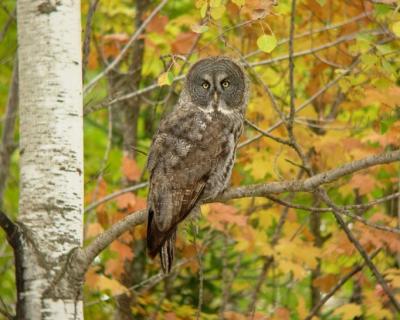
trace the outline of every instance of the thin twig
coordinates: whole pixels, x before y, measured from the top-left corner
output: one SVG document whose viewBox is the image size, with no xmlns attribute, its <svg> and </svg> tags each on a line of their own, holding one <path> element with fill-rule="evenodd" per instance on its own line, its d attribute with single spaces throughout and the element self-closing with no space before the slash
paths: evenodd
<svg viewBox="0 0 400 320">
<path fill-rule="evenodd" d="M 306 317 L 305 320 L 311 320 L 318 312 L 323 305 L 342 287 L 346 282 L 363 269 L 366 265 L 365 261 L 363 264 L 360 264 L 354 267 L 352 270 L 339 280 L 333 288 L 317 303 Z M 379 253 L 381 249 L 377 249 L 370 257 L 371 260 Z"/>
<path fill-rule="evenodd" d="M 279 137 L 273 135 L 263 130 L 247 119 L 245 119 L 245 123 L 255 130 L 257 131 L 263 135 L 279 143 L 287 145 L 291 145 L 289 141 Z"/>
<path fill-rule="evenodd" d="M 104 108 L 109 104 L 113 105 L 117 103 L 131 98 L 137 96 L 150 92 L 161 87 L 156 83 L 146 87 L 138 90 L 128 94 L 122 95 L 111 100 L 107 99 L 104 101 L 85 107 L 84 111 L 84 115 L 97 111 Z M 293 54 L 294 58 L 307 55 L 316 52 L 332 47 L 344 42 L 356 39 L 360 32 L 355 32 L 355 33 L 341 37 L 334 41 L 312 49 L 308 50 L 301 51 Z M 289 58 L 289 55 L 284 55 L 279 57 L 254 63 L 248 63 L 248 67 L 253 67 L 261 65 L 267 65 L 286 60 Z M 180 81 L 186 77 L 182 75 L 177 77 L 173 79 L 173 82 Z M 379 34 L 387 34 L 387 32 L 372 30 Z M 325 91 L 331 87 L 336 82 L 331 85 L 327 87 Z M 343 74 L 339 77 L 341 78 L 344 76 Z"/>
<path fill-rule="evenodd" d="M 309 105 L 323 94 L 332 87 L 336 85 L 340 80 L 346 76 L 357 66 L 361 59 L 357 58 L 349 67 L 349 68 L 339 75 L 339 76 L 332 80 L 322 87 L 309 98 L 298 107 L 295 109 L 295 113 L 299 112 Z M 239 144 L 237 148 L 242 148 L 257 140 L 263 136 L 262 133 Z M 271 132 L 282 125 L 285 121 L 279 120 L 267 129 L 262 131 L 267 133 Z"/>
<path fill-rule="evenodd" d="M 94 14 L 96 10 L 99 0 L 93 0 L 90 2 L 90 6 L 87 14 L 85 31 L 83 44 L 82 63 L 82 79 L 84 79 L 90 51 L 90 41 Z"/>
<path fill-rule="evenodd" d="M 148 182 L 143 182 L 138 184 L 137 184 L 117 191 L 106 196 L 90 204 L 85 208 L 84 212 L 86 213 L 94 209 L 98 206 L 119 196 L 123 194 L 139 190 L 148 186 Z"/>
<path fill-rule="evenodd" d="M 113 123 L 112 111 L 111 107 L 109 107 L 108 110 L 108 129 L 107 140 L 107 144 L 100 167 L 99 173 L 98 175 L 96 184 L 93 195 L 93 200 L 95 201 L 96 199 L 100 183 L 103 178 L 105 170 L 107 166 L 107 164 L 112 146 Z"/>
<path fill-rule="evenodd" d="M 359 216 L 349 212 L 349 209 L 355 209 L 368 208 L 375 204 L 383 202 L 398 197 L 400 193 L 397 193 L 370 203 L 359 205 L 354 205 L 339 207 L 343 210 L 342 212 L 343 214 L 352 218 L 368 226 L 376 229 L 393 233 L 400 234 L 400 228 L 394 228 L 369 222 L 369 221 Z M 294 208 L 314 212 L 331 212 L 332 210 L 331 208 L 327 208 L 309 207 L 301 205 L 294 204 L 280 199 L 270 195 L 267 195 L 266 198 L 269 199 L 286 207 Z"/>
<path fill-rule="evenodd" d="M 363 19 L 372 15 L 373 11 L 368 11 L 366 12 L 361 14 L 344 21 L 334 24 L 328 25 L 312 31 L 309 31 L 301 33 L 294 35 L 294 39 L 299 39 L 305 37 L 310 36 L 327 31 L 339 28 L 358 21 Z M 255 55 L 262 53 L 264 51 L 258 50 L 252 52 L 245 55 L 246 60 L 247 59 Z M 285 38 L 287 39 L 283 39 L 278 42 L 278 46 L 289 42 L 289 38 Z"/>
<path fill-rule="evenodd" d="M 351 41 L 357 38 L 360 34 L 360 32 L 356 32 L 340 37 L 335 40 L 331 42 L 326 43 L 320 46 L 305 50 L 293 53 L 293 58 L 297 58 L 318 52 L 329 48 L 334 47 L 344 42 Z M 283 55 L 278 57 L 260 61 L 249 63 L 249 65 L 253 67 L 257 66 L 274 64 L 275 63 L 289 59 L 289 54 Z M 388 35 L 390 31 L 382 30 L 378 30 L 374 29 L 372 30 L 368 30 L 361 32 L 374 35 Z"/>
<path fill-rule="evenodd" d="M 132 36 L 124 47 L 120 52 L 116 58 L 107 66 L 105 70 L 92 79 L 84 88 L 83 93 L 87 94 L 92 87 L 102 78 L 110 71 L 116 66 L 117 66 L 129 49 L 134 42 L 140 35 L 155 16 L 166 4 L 169 0 L 162 0 L 161 2 L 146 19 L 140 27 L 136 31 Z"/>
<path fill-rule="evenodd" d="M 13 69 L 13 73 L 9 92 L 5 115 L 0 147 L 0 207 L 2 207 L 4 190 L 5 190 L 7 178 L 9 171 L 9 167 L 12 154 L 14 150 L 14 131 L 18 110 L 18 62 L 16 57 Z"/>
<path fill-rule="evenodd" d="M 309 191 L 313 191 L 321 185 L 334 181 L 344 176 L 375 165 L 395 162 L 400 160 L 400 150 L 398 150 L 367 157 L 363 159 L 354 161 L 329 171 L 318 174 L 304 180 L 295 180 L 245 186 L 229 189 L 220 196 L 215 199 L 210 199 L 209 202 L 224 201 L 237 198 L 262 196 L 263 197 L 272 193 Z M 96 238 L 85 248 L 79 249 L 77 257 L 80 261 L 80 265 L 83 272 L 87 268 L 96 256 L 113 241 L 126 231 L 135 226 L 144 223 L 147 214 L 146 210 L 142 210 L 129 215 L 112 226 Z"/>
<path fill-rule="evenodd" d="M 288 45 L 289 51 L 288 55 L 289 57 L 289 84 L 290 108 L 290 112 L 289 117 L 287 123 L 287 127 L 289 134 L 289 136 L 293 134 L 293 123 L 296 111 L 295 108 L 295 98 L 294 75 L 294 68 L 295 68 L 293 52 L 294 52 L 294 36 L 295 24 L 296 4 L 296 0 L 292 0 L 291 13 L 290 21 L 289 42 L 289 47 Z"/>
<path fill-rule="evenodd" d="M 7 239 L 8 242 L 13 249 L 16 250 L 17 246 L 17 239 L 18 239 L 20 235 L 20 231 L 17 225 L 10 219 L 6 213 L 0 210 L 0 226 L 4 231 L 6 233 Z"/>
<path fill-rule="evenodd" d="M 378 270 L 375 265 L 371 260 L 366 251 L 360 243 L 353 234 L 347 225 L 342 218 L 341 215 L 343 212 L 340 207 L 336 206 L 334 202 L 330 199 L 325 190 L 318 188 L 317 194 L 327 205 L 331 207 L 336 220 L 346 234 L 348 239 L 349 239 L 363 258 L 366 264 L 372 272 L 391 302 L 395 308 L 400 314 L 400 304 L 397 300 L 394 294 L 390 288 L 387 284 L 382 275 Z"/>
</svg>

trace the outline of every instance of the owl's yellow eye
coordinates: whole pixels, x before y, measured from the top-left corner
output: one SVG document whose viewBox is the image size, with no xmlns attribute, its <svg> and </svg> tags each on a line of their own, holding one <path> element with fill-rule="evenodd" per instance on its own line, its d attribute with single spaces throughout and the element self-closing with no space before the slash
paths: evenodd
<svg viewBox="0 0 400 320">
<path fill-rule="evenodd" d="M 228 88 L 230 84 L 229 81 L 225 80 L 221 82 L 222 87 L 224 88 Z"/>
<path fill-rule="evenodd" d="M 202 83 L 202 87 L 205 89 L 207 89 L 211 86 L 210 85 L 209 83 L 205 81 L 205 82 Z"/>
</svg>

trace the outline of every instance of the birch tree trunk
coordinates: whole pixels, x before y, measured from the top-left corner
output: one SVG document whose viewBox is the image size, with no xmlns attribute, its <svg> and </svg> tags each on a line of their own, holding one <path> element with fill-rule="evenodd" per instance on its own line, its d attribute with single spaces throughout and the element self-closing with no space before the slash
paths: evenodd
<svg viewBox="0 0 400 320">
<path fill-rule="evenodd" d="M 73 249 L 81 246 L 83 237 L 83 148 L 82 101 L 80 0 L 18 0 L 17 5 L 18 21 L 20 100 L 20 211 L 18 223 L 21 231 L 20 246 L 16 253 L 17 268 L 18 302 L 17 313 L 18 319 L 82 319 L 81 281 L 70 277 L 67 271 L 69 260 Z"/>
</svg>

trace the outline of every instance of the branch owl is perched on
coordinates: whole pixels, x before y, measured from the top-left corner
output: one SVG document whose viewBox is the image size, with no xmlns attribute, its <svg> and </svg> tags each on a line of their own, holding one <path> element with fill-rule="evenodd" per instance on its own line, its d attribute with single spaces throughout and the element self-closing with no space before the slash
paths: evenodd
<svg viewBox="0 0 400 320">
<path fill-rule="evenodd" d="M 202 202 L 215 197 L 227 188 L 235 158 L 236 147 L 243 128 L 244 115 L 248 97 L 248 83 L 245 73 L 240 65 L 226 57 L 211 57 L 199 61 L 192 66 L 187 75 L 183 90 L 173 111 L 162 120 L 152 142 L 147 165 L 150 175 L 150 186 L 148 200 L 147 246 L 149 255 L 154 258 L 159 253 L 163 272 L 170 272 L 174 256 L 176 234 L 178 225 L 194 208 L 198 208 Z"/>
</svg>

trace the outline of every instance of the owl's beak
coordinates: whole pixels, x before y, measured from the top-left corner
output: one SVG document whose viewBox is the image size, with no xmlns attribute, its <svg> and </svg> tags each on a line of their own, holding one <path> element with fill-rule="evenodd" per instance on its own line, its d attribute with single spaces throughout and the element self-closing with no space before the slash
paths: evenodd
<svg viewBox="0 0 400 320">
<path fill-rule="evenodd" d="M 214 91 L 213 98 L 213 105 L 215 109 L 217 109 L 219 105 L 220 96 L 218 91 L 216 91 L 218 90 Z"/>
</svg>

